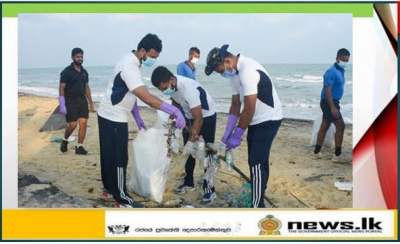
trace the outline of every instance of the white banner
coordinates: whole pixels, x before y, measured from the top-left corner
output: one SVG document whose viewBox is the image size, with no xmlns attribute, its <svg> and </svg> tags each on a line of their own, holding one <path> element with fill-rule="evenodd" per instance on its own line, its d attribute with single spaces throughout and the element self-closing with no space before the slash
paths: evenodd
<svg viewBox="0 0 400 244">
<path fill-rule="evenodd" d="M 396 234 L 395 229 L 395 211 L 385 210 L 303 210 L 296 211 L 284 210 L 223 210 L 219 209 L 215 210 L 151 210 L 115 211 L 106 211 L 106 237 L 151 237 L 155 238 L 170 237 L 177 237 L 202 238 L 206 237 L 227 238 L 258 238 L 262 239 L 269 238 L 339 238 L 394 238 Z"/>
</svg>

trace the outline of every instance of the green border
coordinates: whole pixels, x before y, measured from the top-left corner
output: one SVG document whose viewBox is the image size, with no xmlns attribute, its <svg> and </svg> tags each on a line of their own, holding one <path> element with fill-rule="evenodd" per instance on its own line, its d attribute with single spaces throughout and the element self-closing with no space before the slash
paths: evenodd
<svg viewBox="0 0 400 244">
<path fill-rule="evenodd" d="M 302 3 L 281 4 L 271 3 L 22 3 L 7 3 L 2 5 L 2 17 L 17 17 L 21 13 L 352 13 L 354 17 L 373 17 L 373 4 L 369 3 L 357 4 L 359 3 L 346 3 L 348 4 L 332 3 L 328 4 L 322 3 L 318 4 Z"/>
</svg>

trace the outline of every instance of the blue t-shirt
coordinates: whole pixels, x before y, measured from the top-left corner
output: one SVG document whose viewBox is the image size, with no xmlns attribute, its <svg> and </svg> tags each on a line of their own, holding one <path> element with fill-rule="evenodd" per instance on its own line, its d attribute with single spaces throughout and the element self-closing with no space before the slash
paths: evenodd
<svg viewBox="0 0 400 244">
<path fill-rule="evenodd" d="M 336 63 L 330 67 L 325 73 L 323 77 L 324 86 L 323 87 L 321 94 L 321 98 L 324 99 L 326 98 L 325 89 L 327 86 L 331 87 L 332 98 L 336 100 L 340 100 L 342 98 L 344 91 L 345 80 L 344 75 L 344 69 L 340 68 Z"/>
<path fill-rule="evenodd" d="M 191 79 L 196 80 L 196 68 L 192 69 L 187 63 L 187 61 L 183 61 L 185 62 L 181 62 L 177 67 L 177 75 L 180 75 Z"/>
</svg>

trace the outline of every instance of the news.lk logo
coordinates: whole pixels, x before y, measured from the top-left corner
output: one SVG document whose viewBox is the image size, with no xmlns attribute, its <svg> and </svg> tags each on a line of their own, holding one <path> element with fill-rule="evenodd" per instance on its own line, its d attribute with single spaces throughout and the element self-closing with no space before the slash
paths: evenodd
<svg viewBox="0 0 400 244">
<path fill-rule="evenodd" d="M 288 222 L 288 229 L 289 233 L 382 233 L 381 221 L 377 221 L 372 217 L 366 218 L 368 217 L 363 217 L 359 223 L 355 223 L 354 221 L 329 221 L 325 222 L 321 221 L 298 221 Z"/>
</svg>

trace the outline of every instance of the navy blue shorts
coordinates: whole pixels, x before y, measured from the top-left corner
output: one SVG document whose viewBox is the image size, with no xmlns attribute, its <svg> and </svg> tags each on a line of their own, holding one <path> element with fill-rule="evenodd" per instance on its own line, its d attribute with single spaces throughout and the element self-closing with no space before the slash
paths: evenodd
<svg viewBox="0 0 400 244">
<path fill-rule="evenodd" d="M 331 110 L 328 101 L 325 99 L 321 99 L 320 103 L 320 107 L 323 113 L 323 119 L 328 120 L 332 122 L 333 120 L 337 120 L 342 119 L 342 116 L 340 112 L 340 101 L 335 99 L 333 101 L 335 106 L 338 110 L 340 114 L 340 117 L 338 118 L 334 118 L 331 112 Z"/>
<path fill-rule="evenodd" d="M 67 122 L 74 122 L 78 120 L 78 118 L 83 118 L 88 119 L 89 117 L 88 101 L 85 95 L 82 95 L 78 96 L 65 96 L 66 106 L 67 110 L 66 119 Z"/>
</svg>

